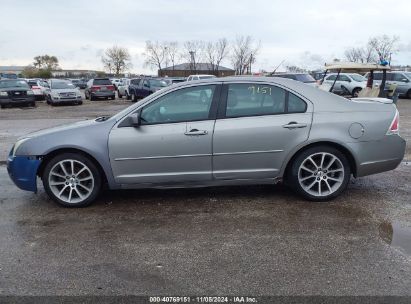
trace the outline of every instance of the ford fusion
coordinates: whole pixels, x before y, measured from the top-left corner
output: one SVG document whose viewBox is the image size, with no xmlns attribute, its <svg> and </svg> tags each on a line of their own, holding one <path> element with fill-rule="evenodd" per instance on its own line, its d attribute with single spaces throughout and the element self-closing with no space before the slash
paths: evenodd
<svg viewBox="0 0 411 304">
<path fill-rule="evenodd" d="M 347 99 L 292 80 L 274 77 L 264 78 L 231 77 L 211 79 L 182 83 L 162 89 L 111 117 L 102 117 L 92 120 L 35 132 L 19 139 L 11 149 L 7 166 L 10 177 L 20 189 L 37 192 L 37 178 L 40 178 L 48 195 L 59 204 L 66 206 L 86 206 L 94 201 L 103 187 L 111 189 L 186 187 L 256 184 L 271 184 L 282 180 L 305 199 L 317 201 L 329 200 L 341 194 L 347 186 L 351 175 L 359 177 L 395 169 L 402 160 L 405 150 L 405 141 L 399 136 L 399 113 L 391 100 L 379 98 L 368 98 Z"/>
</svg>

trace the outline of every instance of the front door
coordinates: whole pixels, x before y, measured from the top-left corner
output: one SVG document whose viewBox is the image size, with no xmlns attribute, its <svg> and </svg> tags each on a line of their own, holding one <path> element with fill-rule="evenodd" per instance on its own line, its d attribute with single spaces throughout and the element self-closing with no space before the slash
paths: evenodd
<svg viewBox="0 0 411 304">
<path fill-rule="evenodd" d="M 312 105 L 301 98 L 279 87 L 271 85 L 247 83 L 225 85 L 223 92 L 227 97 L 223 101 L 219 110 L 219 117 L 216 121 L 213 142 L 213 175 L 215 179 L 261 179 L 277 177 L 285 158 L 294 147 L 308 138 L 312 117 Z"/>
<path fill-rule="evenodd" d="M 111 165 L 116 182 L 123 184 L 160 183 L 170 184 L 191 181 L 209 181 L 212 177 L 212 138 L 215 119 L 215 112 L 211 110 L 213 105 L 218 101 L 217 94 L 217 85 L 200 85 L 173 91 L 160 97 L 139 109 L 141 118 L 141 127 L 114 127 L 109 136 L 109 149 Z"/>
</svg>

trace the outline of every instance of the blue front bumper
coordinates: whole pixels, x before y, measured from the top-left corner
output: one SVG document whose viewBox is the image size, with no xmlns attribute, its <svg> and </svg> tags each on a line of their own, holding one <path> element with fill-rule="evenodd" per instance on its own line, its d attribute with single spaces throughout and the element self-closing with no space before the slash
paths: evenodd
<svg viewBox="0 0 411 304">
<path fill-rule="evenodd" d="M 42 161 L 34 157 L 24 156 L 15 156 L 9 155 L 7 163 L 7 167 L 8 173 L 10 177 L 17 186 L 21 189 L 34 192 L 37 192 L 37 171 L 39 166 Z"/>
</svg>

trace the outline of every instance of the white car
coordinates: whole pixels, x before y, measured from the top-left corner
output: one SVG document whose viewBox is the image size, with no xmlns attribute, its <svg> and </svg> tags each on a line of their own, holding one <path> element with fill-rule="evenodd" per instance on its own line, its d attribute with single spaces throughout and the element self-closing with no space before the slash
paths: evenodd
<svg viewBox="0 0 411 304">
<path fill-rule="evenodd" d="M 38 79 L 28 79 L 27 82 L 31 89 L 33 91 L 36 98 L 36 100 L 44 100 L 46 95 L 46 90 L 49 89 L 49 85 L 46 81 Z"/>
<path fill-rule="evenodd" d="M 121 83 L 117 88 L 118 99 L 119 98 L 121 99 L 124 95 L 129 101 L 131 98 L 131 96 L 129 92 L 129 87 L 131 79 L 128 79 L 124 78 Z"/>
<path fill-rule="evenodd" d="M 337 81 L 336 81 L 332 91 L 333 93 L 345 95 L 350 95 L 354 97 L 357 97 L 360 91 L 365 88 L 367 83 L 367 79 L 363 76 L 359 74 L 355 73 L 340 73 L 339 76 L 337 73 L 333 73 L 326 76 L 323 83 L 328 86 L 331 87 L 338 75 Z"/>
<path fill-rule="evenodd" d="M 217 77 L 213 75 L 201 74 L 199 75 L 190 75 L 187 79 L 187 81 L 201 80 L 204 79 L 215 78 Z"/>
<path fill-rule="evenodd" d="M 121 79 L 116 79 L 112 78 L 114 79 L 110 79 L 111 83 L 115 86 L 116 90 L 122 83 Z"/>
</svg>

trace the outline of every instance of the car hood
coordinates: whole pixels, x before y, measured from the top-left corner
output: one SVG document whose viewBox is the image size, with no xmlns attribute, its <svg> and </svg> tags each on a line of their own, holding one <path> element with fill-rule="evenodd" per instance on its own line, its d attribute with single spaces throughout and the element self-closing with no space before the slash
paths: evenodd
<svg viewBox="0 0 411 304">
<path fill-rule="evenodd" d="M 50 128 L 44 129 L 30 133 L 18 139 L 25 138 L 32 138 L 39 137 L 44 135 L 48 135 L 61 132 L 73 130 L 85 127 L 94 126 L 92 125 L 100 124 L 100 122 L 96 122 L 95 120 L 84 120 L 86 121 L 81 121 L 73 123 L 65 124 Z"/>
<path fill-rule="evenodd" d="M 30 88 L 14 87 L 9 87 L 7 88 L 0 88 L 0 91 L 27 91 L 31 90 Z"/>
<path fill-rule="evenodd" d="M 51 89 L 51 92 L 56 93 L 77 93 L 80 92 L 76 89 Z"/>
</svg>

